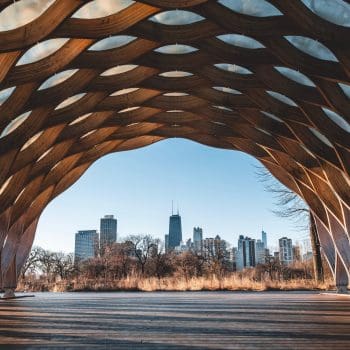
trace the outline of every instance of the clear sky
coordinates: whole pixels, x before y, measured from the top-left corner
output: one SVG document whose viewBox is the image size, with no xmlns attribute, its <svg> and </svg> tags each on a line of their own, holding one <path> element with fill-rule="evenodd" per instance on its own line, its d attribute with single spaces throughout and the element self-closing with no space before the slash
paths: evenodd
<svg viewBox="0 0 350 350">
<path fill-rule="evenodd" d="M 258 179 L 255 166 L 261 164 L 253 158 L 241 152 L 211 148 L 194 142 L 181 139 L 170 139 L 136 150 L 115 153 L 104 157 L 93 164 L 78 182 L 50 203 L 42 215 L 39 224 L 34 244 L 55 251 L 74 252 L 74 235 L 77 230 L 88 229 L 99 229 L 99 218 L 106 214 L 114 214 L 118 220 L 118 238 L 131 234 L 148 233 L 163 239 L 168 230 L 168 224 L 172 200 L 177 211 L 177 204 L 182 218 L 183 240 L 192 237 L 193 226 L 199 226 L 203 228 L 204 237 L 212 237 L 217 234 L 236 247 L 238 237 L 241 233 L 259 239 L 262 226 L 268 234 L 268 246 L 276 246 L 278 238 L 285 236 L 301 241 L 307 237 L 307 233 L 301 231 L 288 219 L 278 218 L 270 211 L 274 209 L 274 200 L 271 194 L 266 192 L 263 185 Z"/>
</svg>

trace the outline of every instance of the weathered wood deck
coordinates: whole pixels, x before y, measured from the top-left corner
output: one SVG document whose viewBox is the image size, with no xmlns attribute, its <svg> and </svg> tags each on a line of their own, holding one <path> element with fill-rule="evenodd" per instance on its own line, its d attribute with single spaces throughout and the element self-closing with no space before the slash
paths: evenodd
<svg viewBox="0 0 350 350">
<path fill-rule="evenodd" d="M 92 293 L 38 294 L 33 298 L 0 302 L 0 348 L 45 348 L 146 349 L 350 349 L 350 298 L 332 295 L 320 295 L 316 293 L 290 293 L 272 292 L 266 293 L 187 292 L 183 293 Z"/>
</svg>

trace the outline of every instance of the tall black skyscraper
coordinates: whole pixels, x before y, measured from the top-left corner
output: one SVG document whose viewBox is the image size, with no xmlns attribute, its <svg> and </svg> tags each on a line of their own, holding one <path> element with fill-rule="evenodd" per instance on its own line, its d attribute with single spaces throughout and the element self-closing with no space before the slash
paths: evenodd
<svg viewBox="0 0 350 350">
<path fill-rule="evenodd" d="M 179 246 L 182 240 L 182 232 L 181 217 L 179 213 L 175 214 L 172 213 L 169 220 L 169 227 L 168 244 L 168 248 L 171 249 L 175 248 L 175 247 Z"/>
<path fill-rule="evenodd" d="M 105 246 L 116 242 L 117 238 L 117 219 L 115 219 L 113 215 L 105 215 L 104 218 L 101 218 L 100 223 L 100 246 L 102 250 L 103 250 Z"/>
</svg>

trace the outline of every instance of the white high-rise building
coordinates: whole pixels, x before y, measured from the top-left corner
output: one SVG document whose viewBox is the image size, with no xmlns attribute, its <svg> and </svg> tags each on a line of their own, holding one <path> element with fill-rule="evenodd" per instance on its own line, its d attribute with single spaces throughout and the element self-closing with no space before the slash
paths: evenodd
<svg viewBox="0 0 350 350">
<path fill-rule="evenodd" d="M 281 264 L 288 265 L 292 263 L 293 261 L 293 253 L 292 240 L 286 237 L 283 237 L 279 239 L 279 259 L 281 263 Z"/>
</svg>

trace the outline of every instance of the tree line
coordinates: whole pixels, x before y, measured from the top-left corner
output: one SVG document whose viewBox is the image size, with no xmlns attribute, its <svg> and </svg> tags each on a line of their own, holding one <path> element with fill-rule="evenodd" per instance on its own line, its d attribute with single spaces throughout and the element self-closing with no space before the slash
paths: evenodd
<svg viewBox="0 0 350 350">
<path fill-rule="evenodd" d="M 236 273 L 234 262 L 227 257 L 227 251 L 224 244 L 219 244 L 214 247 L 207 247 L 205 251 L 197 252 L 193 250 L 182 252 L 170 251 L 166 252 L 162 241 L 149 235 L 134 235 L 126 238 L 123 242 L 111 244 L 105 247 L 99 256 L 85 260 L 74 260 L 73 254 L 68 254 L 53 252 L 37 247 L 33 248 L 21 272 L 22 282 L 38 279 L 47 284 L 62 280 L 68 281 L 83 280 L 97 281 L 106 285 L 118 280 L 126 279 L 131 277 L 142 278 L 154 277 L 160 279 L 170 277 L 188 280 L 200 277 L 210 278 L 214 277 L 220 280 L 234 273 L 251 278 L 257 281 L 266 279 L 273 280 L 286 280 L 294 278 L 312 279 L 312 264 L 302 263 L 292 266 L 284 266 L 273 259 L 252 269 Z"/>
</svg>

